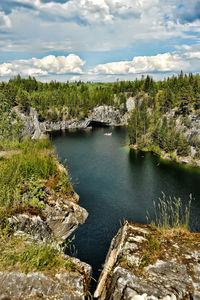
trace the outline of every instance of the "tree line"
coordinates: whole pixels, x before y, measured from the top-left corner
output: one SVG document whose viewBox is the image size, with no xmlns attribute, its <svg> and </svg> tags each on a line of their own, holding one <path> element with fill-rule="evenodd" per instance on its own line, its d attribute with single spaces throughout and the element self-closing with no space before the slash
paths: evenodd
<svg viewBox="0 0 200 300">
<path fill-rule="evenodd" d="M 16 117 L 11 112 L 13 107 L 17 105 L 23 112 L 28 114 L 30 107 L 34 107 L 38 113 L 40 121 L 60 121 L 75 118 L 81 119 L 88 115 L 89 111 L 95 107 L 102 105 L 108 105 L 118 109 L 124 114 L 126 111 L 126 99 L 134 96 L 135 108 L 132 112 L 128 127 L 131 144 L 136 144 L 142 147 L 150 147 L 151 144 L 167 152 L 177 150 L 180 155 L 186 155 L 190 150 L 189 144 L 183 133 L 176 129 L 175 119 L 180 118 L 187 128 L 190 126 L 190 113 L 200 112 L 200 75 L 191 73 L 188 75 L 181 72 L 178 76 L 174 76 L 161 81 L 155 81 L 150 76 L 142 77 L 133 81 L 118 81 L 111 83 L 98 83 L 77 81 L 72 83 L 68 82 L 63 83 L 54 81 L 47 83 L 38 82 L 34 77 L 23 78 L 19 75 L 7 82 L 0 82 L 0 113 L 1 117 L 0 126 L 0 132 L 1 136 L 19 136 L 19 132 L 22 125 L 19 121 L 13 122 Z M 192 142 L 195 147 L 199 147 L 199 142 L 194 139 Z"/>
</svg>

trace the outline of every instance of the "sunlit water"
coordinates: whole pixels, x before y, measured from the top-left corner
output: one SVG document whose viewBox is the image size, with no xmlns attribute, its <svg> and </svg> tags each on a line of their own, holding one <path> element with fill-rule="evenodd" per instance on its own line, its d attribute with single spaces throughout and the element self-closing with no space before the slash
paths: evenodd
<svg viewBox="0 0 200 300">
<path fill-rule="evenodd" d="M 128 141 L 127 130 L 124 128 L 117 128 L 113 129 L 105 128 L 96 128 L 91 131 L 85 130 L 61 133 L 61 132 L 52 133 L 51 137 L 60 161 L 65 163 L 71 175 L 75 190 L 80 196 L 80 205 L 87 209 L 89 216 L 85 224 L 80 226 L 75 233 L 75 244 L 78 258 L 92 265 L 93 269 L 93 277 L 97 278 L 104 262 L 111 240 L 119 228 L 121 223 L 126 220 L 142 223 L 146 223 L 146 214 L 147 210 L 153 217 L 153 208 L 152 201 L 157 199 L 161 196 L 161 192 L 171 196 L 181 197 L 183 201 L 187 201 L 190 193 L 196 199 L 192 201 L 190 224 L 190 230 L 200 232 L 200 171 L 196 169 L 183 166 L 173 163 L 163 161 L 149 153 L 138 152 L 131 150 L 127 147 Z M 104 133 L 112 130 L 112 136 L 105 136 Z"/>
</svg>

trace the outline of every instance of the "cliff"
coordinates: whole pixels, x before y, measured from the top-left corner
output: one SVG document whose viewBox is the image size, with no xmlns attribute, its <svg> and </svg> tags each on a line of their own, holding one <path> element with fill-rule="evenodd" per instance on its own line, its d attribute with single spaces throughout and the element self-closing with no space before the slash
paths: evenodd
<svg viewBox="0 0 200 300">
<path fill-rule="evenodd" d="M 60 178 L 64 175 L 68 176 L 66 169 L 57 162 L 56 174 L 48 179 L 40 179 L 39 190 L 32 181 L 32 192 L 37 197 L 35 206 L 30 203 L 22 203 L 14 207 L 4 211 L 5 219 L 1 210 L 0 245 L 0 299 L 67 299 L 71 299 L 83 300 L 88 292 L 92 270 L 90 265 L 80 261 L 79 259 L 64 254 L 63 249 L 63 244 L 66 240 L 79 225 L 84 223 L 87 218 L 88 214 L 86 210 L 78 205 L 79 196 L 75 193 L 71 184 L 67 184 L 67 193 L 63 182 L 57 189 Z M 30 197 L 29 183 L 25 181 L 20 183 L 20 198 Z M 69 239 L 65 247 L 69 247 L 70 243 Z M 46 155 L 53 155 L 52 152 L 47 152 Z M 42 193 L 42 200 L 40 199 Z"/>
<path fill-rule="evenodd" d="M 135 97 L 127 97 L 126 104 L 127 112 L 125 113 L 111 106 L 99 106 L 90 111 L 87 117 L 80 119 L 72 118 L 64 121 L 50 122 L 49 121 L 39 122 L 37 112 L 34 108 L 30 108 L 30 113 L 27 115 L 23 113 L 16 107 L 13 109 L 24 123 L 23 135 L 30 135 L 34 139 L 43 138 L 46 132 L 69 129 L 84 129 L 96 123 L 103 126 L 110 126 L 127 125 L 137 101 Z M 200 113 L 191 113 L 187 119 L 183 119 L 181 115 L 177 116 L 175 109 L 169 111 L 165 114 L 168 120 L 173 119 L 175 120 L 175 130 L 185 137 L 189 144 L 189 155 L 180 155 L 177 150 L 169 152 L 169 153 L 158 147 L 157 148 L 146 133 L 146 136 L 141 136 L 142 142 L 130 146 L 131 148 L 146 151 L 151 151 L 157 154 L 162 158 L 168 160 L 176 161 L 176 162 L 198 167 L 200 166 L 199 151 L 200 151 L 198 141 L 200 141 Z M 149 139 L 147 146 L 143 140 Z M 151 112 L 149 109 L 149 114 L 151 117 Z"/>
<path fill-rule="evenodd" d="M 200 234 L 195 234 L 180 230 L 161 230 L 155 227 L 144 225 L 132 224 L 125 222 L 124 226 L 119 230 L 117 234 L 113 239 L 95 293 L 95 297 L 101 300 L 150 300 L 163 299 L 167 300 L 184 299 L 200 299 Z"/>
<path fill-rule="evenodd" d="M 95 108 L 89 112 L 88 116 L 79 120 L 76 118 L 72 118 L 66 121 L 50 122 L 49 121 L 39 122 L 38 117 L 38 113 L 34 108 L 30 108 L 30 113 L 27 115 L 22 112 L 16 107 L 13 109 L 20 118 L 24 123 L 23 135 L 30 135 L 34 139 L 43 138 L 46 132 L 68 129 L 78 129 L 76 128 L 84 129 L 91 125 L 93 121 L 100 124 L 103 126 L 114 126 L 127 123 L 127 115 L 123 115 L 119 110 L 113 107 L 104 105 L 105 106 L 100 106 Z"/>
</svg>

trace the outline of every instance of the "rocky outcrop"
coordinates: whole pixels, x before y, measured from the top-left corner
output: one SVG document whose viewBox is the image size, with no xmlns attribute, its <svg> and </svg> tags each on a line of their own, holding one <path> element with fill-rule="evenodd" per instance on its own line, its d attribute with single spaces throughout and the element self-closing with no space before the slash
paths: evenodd
<svg viewBox="0 0 200 300">
<path fill-rule="evenodd" d="M 57 130 L 71 129 L 82 128 L 86 128 L 91 125 L 92 122 L 96 122 L 103 125 L 108 126 L 112 126 L 119 125 L 120 123 L 124 124 L 124 121 L 123 116 L 118 109 L 116 109 L 110 106 L 101 106 L 94 108 L 88 115 L 88 116 L 80 120 L 75 119 L 65 120 L 67 121 L 54 122 L 50 122 L 46 121 L 41 123 L 40 124 L 41 129 L 45 132 Z"/>
<path fill-rule="evenodd" d="M 72 119 L 55 122 L 46 121 L 42 122 L 38 122 L 38 115 L 35 109 L 31 107 L 29 115 L 27 115 L 19 110 L 17 106 L 13 109 L 24 123 L 25 125 L 23 132 L 24 135 L 30 135 L 34 139 L 43 138 L 46 132 L 69 129 L 84 129 L 91 125 L 93 121 L 94 122 L 101 124 L 104 126 L 113 126 L 121 124 L 126 124 L 128 115 L 123 115 L 119 110 L 112 107 L 104 105 L 105 106 L 100 106 L 95 108 L 89 112 L 88 116 L 79 120 L 77 119 Z"/>
<path fill-rule="evenodd" d="M 23 135 L 28 135 L 32 137 L 33 139 L 37 139 L 44 138 L 44 133 L 45 133 L 38 120 L 38 115 L 37 111 L 33 108 L 31 106 L 29 114 L 27 115 L 21 111 L 20 111 L 18 107 L 14 107 L 13 110 L 22 121 L 23 121 L 24 125 L 23 131 Z"/>
<path fill-rule="evenodd" d="M 126 222 L 112 241 L 100 279 L 94 296 L 101 300 L 150 300 L 163 299 L 167 300 L 184 299 L 200 299 L 200 234 L 194 234 L 184 231 L 169 230 L 161 231 L 154 227 L 142 225 L 129 224 Z"/>
<path fill-rule="evenodd" d="M 15 271 L 11 272 L 0 272 L 0 299 L 13 300 L 17 300 L 22 299 L 26 300 L 31 299 L 46 299 L 59 300 L 63 299 L 68 300 L 84 300 L 88 289 L 88 285 L 89 279 L 91 275 L 91 267 L 88 265 L 79 261 L 78 259 L 74 259 L 70 258 L 70 263 L 75 264 L 79 271 L 71 272 L 64 271 L 62 272 L 51 271 L 39 272 L 31 272 L 27 274 Z M 66 259 L 67 262 L 67 256 Z"/>
<path fill-rule="evenodd" d="M 79 198 L 77 194 L 72 191 L 72 195 L 69 196 L 67 200 L 62 197 L 56 197 L 54 193 L 53 197 L 49 197 L 48 202 L 44 210 L 44 213 L 46 217 L 46 223 L 50 229 L 53 233 L 56 239 L 61 241 L 65 241 L 68 236 L 71 235 L 74 230 L 77 229 L 78 225 L 84 223 L 88 216 L 88 212 L 83 208 L 77 204 Z"/>
<path fill-rule="evenodd" d="M 23 208 L 21 213 L 20 209 L 12 212 L 12 216 L 9 217 L 9 222 L 12 228 L 13 228 L 17 231 L 23 232 L 32 236 L 42 241 L 47 240 L 55 241 L 60 242 L 64 242 L 73 232 L 77 228 L 79 224 L 83 224 L 88 217 L 88 213 L 85 209 L 78 205 L 79 197 L 74 191 L 72 187 L 70 192 L 65 195 L 61 195 L 49 187 L 45 187 L 45 192 L 44 208 L 40 211 L 31 207 Z M 58 164 L 59 168 L 63 170 L 64 168 L 62 165 Z"/>
<path fill-rule="evenodd" d="M 52 181 L 47 181 L 44 186 L 45 188 L 44 206 L 42 210 L 29 206 L 20 207 L 12 211 L 8 219 L 11 229 L 14 229 L 14 235 L 20 237 L 25 243 L 34 247 L 41 243 L 46 243 L 58 248 L 63 258 L 66 265 L 61 266 L 58 270 L 49 270 L 38 272 L 30 272 L 26 274 L 23 272 L 16 270 L 0 272 L 0 299 L 52 299 L 56 299 L 83 300 L 88 292 L 92 269 L 89 265 L 80 261 L 79 259 L 65 255 L 62 251 L 62 244 L 72 233 L 79 225 L 84 223 L 88 216 L 87 211 L 78 205 L 79 197 L 74 191 L 72 186 L 67 194 L 61 194 L 48 186 Z M 58 171 L 68 173 L 61 164 L 57 163 Z"/>
<path fill-rule="evenodd" d="M 189 118 L 190 124 L 189 129 L 186 129 L 186 133 L 185 133 L 187 138 L 190 140 L 195 136 L 196 137 L 200 140 L 200 113 L 194 113 L 189 116 Z"/>
</svg>

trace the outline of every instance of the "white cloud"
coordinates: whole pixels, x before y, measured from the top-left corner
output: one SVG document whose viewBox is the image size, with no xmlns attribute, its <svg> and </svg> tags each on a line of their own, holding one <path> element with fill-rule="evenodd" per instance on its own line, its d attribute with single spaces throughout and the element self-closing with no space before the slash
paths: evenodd
<svg viewBox="0 0 200 300">
<path fill-rule="evenodd" d="M 68 73 L 83 73 L 83 72 L 82 68 L 85 63 L 79 56 L 72 54 L 71 54 L 67 56 L 68 57 L 62 56 L 56 57 L 52 55 L 47 56 L 41 59 L 39 59 L 33 58 L 32 61 L 34 66 L 43 70 L 45 70 L 49 73 L 63 74 Z"/>
<path fill-rule="evenodd" d="M 41 59 L 33 58 L 29 60 L 20 60 L 12 61 L 9 63 L 5 63 L 0 65 L 0 76 L 4 76 L 21 74 L 23 76 L 36 76 L 40 75 L 45 76 L 51 74 L 60 74 L 77 73 L 82 74 L 83 72 L 82 68 L 85 63 L 78 55 L 71 54 L 67 56 L 60 56 L 56 57 L 52 55 L 47 56 Z"/>
<path fill-rule="evenodd" d="M 169 1 L 159 0 L 71 0 L 61 3 L 50 1 L 45 3 L 40 0 L 17 0 L 18 6 L 14 5 L 9 16 L 12 26 L 12 35 L 0 37 L 0 51 L 12 51 L 34 53 L 49 53 L 53 51 L 73 52 L 80 51 L 108 51 L 133 47 L 133 45 L 145 42 L 156 43 L 167 41 L 172 38 L 184 38 L 197 39 L 197 33 L 200 28 L 200 22 L 196 21 L 192 23 L 184 24 L 178 23 L 173 13 L 176 7 L 176 0 L 170 0 Z M 10 0 L 0 0 L 8 2 Z M 25 5 L 23 7 L 18 5 Z"/>
<path fill-rule="evenodd" d="M 192 60 L 196 59 L 200 61 L 200 44 L 197 44 L 193 45 L 183 45 L 180 47 L 178 47 L 178 49 L 186 51 L 184 53 L 184 57 L 187 59 Z"/>
<path fill-rule="evenodd" d="M 12 68 L 11 70 L 12 66 L 12 65 L 8 63 L 4 63 L 0 65 L 0 76 L 7 76 L 12 75 Z"/>
<path fill-rule="evenodd" d="M 140 73 L 161 72 L 177 71 L 188 68 L 190 64 L 186 61 L 179 55 L 175 53 L 166 53 L 164 54 L 159 54 L 155 56 L 142 56 L 134 57 L 133 61 L 128 61 L 114 62 L 105 64 L 101 64 L 90 70 L 91 73 L 98 74 L 136 74 Z"/>
<path fill-rule="evenodd" d="M 87 22 L 91 24 L 98 23 L 112 23 L 115 18 L 140 17 L 143 12 L 151 8 L 159 3 L 159 0 L 152 0 L 151 2 L 148 0 L 84 0 L 69 0 L 64 3 L 60 3 L 52 1 L 43 4 L 40 0 L 17 0 L 17 2 L 23 4 L 32 6 L 39 11 L 53 17 L 58 18 L 70 19 L 77 18 L 83 22 Z"/>
<path fill-rule="evenodd" d="M 11 21 L 9 17 L 10 16 L 7 16 L 4 12 L 0 11 L 0 29 L 7 29 L 11 28 Z"/>
<path fill-rule="evenodd" d="M 0 36 L 0 52 L 7 52 L 1 58 L 2 62 L 10 61 L 7 57 L 13 57 L 15 51 L 18 57 L 25 57 L 29 56 L 40 57 L 52 53 L 82 53 L 87 59 L 90 66 L 94 64 L 98 65 L 85 74 L 83 78 L 101 78 L 109 79 L 122 76 L 132 78 L 140 73 L 160 72 L 161 75 L 166 72 L 192 71 L 200 70 L 200 48 L 186 45 L 175 48 L 175 44 L 191 39 L 189 43 L 198 43 L 200 28 L 200 21 L 197 17 L 194 3 L 199 3 L 198 0 L 191 1 L 183 0 L 104 0 L 72 0 L 60 1 L 54 0 L 50 1 L 34 0 L 0 0 L 0 8 L 10 14 L 0 12 L 0 29 L 4 32 Z M 18 60 L 0 65 L 0 76 L 9 76 L 18 74 L 49 78 L 55 76 L 61 78 L 62 74 L 72 73 L 82 74 L 84 62 L 77 56 L 57 57 L 51 55 L 40 59 Z M 183 9 L 177 8 L 181 1 L 187 7 L 191 6 L 190 16 L 195 12 L 194 18 L 190 22 Z M 107 60 L 113 54 L 112 62 L 108 64 L 99 64 Z M 125 60 L 132 55 L 139 53 L 132 61 Z M 102 52 L 91 59 L 95 51 Z M 123 58 L 122 54 L 125 49 L 124 61 L 116 61 Z M 152 53 L 160 53 L 161 51 L 166 53 L 152 56 Z M 173 49 L 177 52 L 167 53 Z M 110 51 L 108 55 L 103 51 Z M 140 56 L 144 54 L 150 56 Z M 71 79 L 72 74 L 68 77 Z"/>
<path fill-rule="evenodd" d="M 74 75 L 76 76 L 72 76 L 70 79 L 70 81 L 77 81 L 81 80 L 81 76 L 80 76 Z"/>
</svg>

